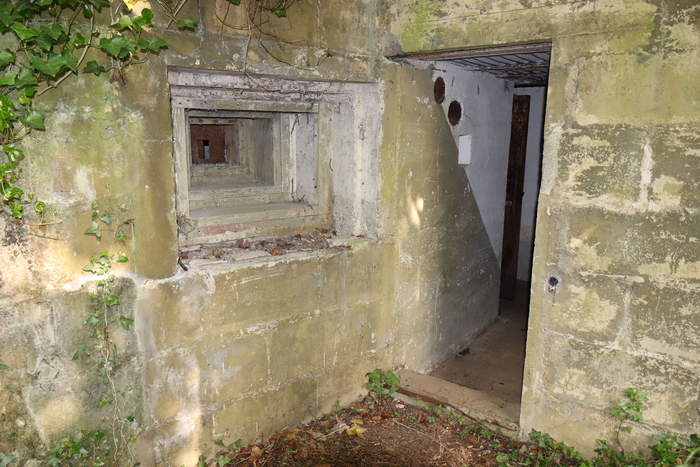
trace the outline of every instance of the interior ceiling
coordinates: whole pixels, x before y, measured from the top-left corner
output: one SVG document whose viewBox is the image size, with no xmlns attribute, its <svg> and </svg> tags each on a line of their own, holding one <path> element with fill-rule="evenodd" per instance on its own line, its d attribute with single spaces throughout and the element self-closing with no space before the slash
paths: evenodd
<svg viewBox="0 0 700 467">
<path fill-rule="evenodd" d="M 424 53 L 407 54 L 395 58 L 407 58 L 441 62 L 451 62 L 468 70 L 490 73 L 514 83 L 516 87 L 535 86 L 547 86 L 550 59 L 551 55 L 551 42 L 541 42 L 541 43 L 456 50 Z"/>
</svg>

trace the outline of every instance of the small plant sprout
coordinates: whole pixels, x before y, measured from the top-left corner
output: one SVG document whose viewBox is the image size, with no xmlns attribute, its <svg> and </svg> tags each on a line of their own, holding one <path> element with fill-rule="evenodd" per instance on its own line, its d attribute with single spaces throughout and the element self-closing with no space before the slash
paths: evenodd
<svg viewBox="0 0 700 467">
<path fill-rule="evenodd" d="M 373 392 L 383 400 L 397 391 L 400 380 L 393 372 L 389 371 L 385 372 L 377 368 L 374 372 L 367 373 L 368 381 L 366 385 L 366 389 Z"/>
</svg>

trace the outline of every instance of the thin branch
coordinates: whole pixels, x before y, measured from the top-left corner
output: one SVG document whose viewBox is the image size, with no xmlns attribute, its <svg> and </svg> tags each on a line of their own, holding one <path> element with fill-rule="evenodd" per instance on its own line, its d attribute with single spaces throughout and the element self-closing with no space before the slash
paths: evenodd
<svg viewBox="0 0 700 467">
<path fill-rule="evenodd" d="M 170 20 L 167 24 L 165 28 L 166 29 L 168 29 L 179 13 L 182 8 L 186 4 L 187 0 L 181 0 L 181 1 L 175 9 L 172 15 L 171 17 L 170 15 Z"/>
</svg>

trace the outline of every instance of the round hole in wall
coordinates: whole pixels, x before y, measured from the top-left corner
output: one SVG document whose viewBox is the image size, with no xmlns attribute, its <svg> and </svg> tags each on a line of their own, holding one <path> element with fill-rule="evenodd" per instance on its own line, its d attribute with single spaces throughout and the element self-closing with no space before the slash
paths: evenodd
<svg viewBox="0 0 700 467">
<path fill-rule="evenodd" d="M 461 119 L 462 113 L 462 109 L 461 104 L 457 101 L 452 101 L 449 106 L 448 111 L 448 119 L 451 125 L 454 126 L 458 124 Z"/>
<path fill-rule="evenodd" d="M 434 95 L 435 101 L 439 104 L 443 103 L 445 99 L 445 82 L 442 77 L 438 77 L 435 81 L 434 86 Z"/>
</svg>

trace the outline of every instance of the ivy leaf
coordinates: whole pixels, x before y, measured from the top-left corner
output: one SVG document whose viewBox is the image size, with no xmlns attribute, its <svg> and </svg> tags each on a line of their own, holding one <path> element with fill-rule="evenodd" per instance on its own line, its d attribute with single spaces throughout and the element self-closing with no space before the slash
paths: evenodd
<svg viewBox="0 0 700 467">
<path fill-rule="evenodd" d="M 2 94 L 0 92 L 0 132 L 12 126 L 12 122 L 16 120 L 17 118 L 15 111 L 15 104 Z"/>
<path fill-rule="evenodd" d="M 120 304 L 118 296 L 113 294 L 109 294 L 105 295 L 104 300 L 106 306 L 115 306 Z"/>
<path fill-rule="evenodd" d="M 87 4 L 84 4 L 82 9 L 83 15 L 86 19 L 91 19 L 94 15 L 92 11 Z"/>
<path fill-rule="evenodd" d="M 7 49 L 6 49 L 0 52 L 0 68 L 3 68 L 12 63 L 14 63 L 16 55 L 11 50 Z"/>
<path fill-rule="evenodd" d="M 25 88 L 24 92 L 18 94 L 18 99 L 20 103 L 26 106 L 30 105 L 33 97 L 36 92 L 36 88 L 31 86 L 29 86 Z"/>
<path fill-rule="evenodd" d="M 21 40 L 28 40 L 39 36 L 39 31 L 33 28 L 28 28 L 21 23 L 15 22 L 10 25 L 10 27 L 17 35 Z"/>
<path fill-rule="evenodd" d="M 16 459 L 15 457 L 8 455 L 3 454 L 5 453 L 0 452 L 0 467 L 7 467 L 12 461 Z"/>
<path fill-rule="evenodd" d="M 275 8 L 274 13 L 275 13 L 277 17 L 286 17 L 286 9 L 281 7 L 276 9 Z"/>
<path fill-rule="evenodd" d="M 115 233 L 115 238 L 119 241 L 126 241 L 127 237 L 123 230 L 124 229 L 121 229 Z"/>
<path fill-rule="evenodd" d="M 137 16 L 133 18 L 133 29 L 138 32 L 142 27 L 147 26 L 152 24 L 152 15 L 153 17 L 152 11 L 148 9 L 143 9 L 141 16 Z"/>
<path fill-rule="evenodd" d="M 242 0 L 227 0 L 231 3 L 235 5 L 240 5 L 241 1 Z"/>
<path fill-rule="evenodd" d="M 122 326 L 125 330 L 129 330 L 129 327 L 134 320 L 129 318 L 123 317 L 125 316 L 120 316 L 119 320 Z"/>
<path fill-rule="evenodd" d="M 100 220 L 104 223 L 108 225 L 111 223 L 111 218 L 112 214 L 109 212 L 105 212 L 100 218 Z"/>
<path fill-rule="evenodd" d="M 117 262 L 122 263 L 128 262 L 129 261 L 127 256 L 123 255 L 124 254 L 119 254 L 117 261 Z"/>
<path fill-rule="evenodd" d="M 10 215 L 15 218 L 17 219 L 21 219 L 23 217 L 22 212 L 23 208 L 21 204 L 13 202 L 9 202 L 8 205 L 10 209 Z"/>
<path fill-rule="evenodd" d="M 14 172 L 14 168 L 13 164 L 9 163 L 3 163 L 5 164 L 0 164 L 0 179 L 6 175 L 6 174 L 10 174 Z"/>
<path fill-rule="evenodd" d="M 179 29 L 194 29 L 197 25 L 197 21 L 190 17 L 185 20 L 177 20 L 177 25 Z"/>
<path fill-rule="evenodd" d="M 13 86 L 18 72 L 15 70 L 8 70 L 4 75 L 0 76 L 0 85 L 2 85 Z"/>
<path fill-rule="evenodd" d="M 49 53 L 48 59 L 44 60 L 39 57 L 32 57 L 30 61 L 31 66 L 48 76 L 52 77 L 56 77 L 66 65 L 66 58 L 62 55 L 54 53 Z"/>
<path fill-rule="evenodd" d="M 100 323 L 98 316 L 97 316 L 93 313 L 85 320 L 83 324 L 96 325 Z"/>
<path fill-rule="evenodd" d="M 44 121 L 45 116 L 37 111 L 30 110 L 26 117 L 20 117 L 20 121 L 27 126 L 39 130 L 45 130 L 45 126 Z"/>
<path fill-rule="evenodd" d="M 131 28 L 134 24 L 131 18 L 127 15 L 122 15 L 116 23 L 113 24 L 109 27 L 118 30 L 122 30 L 127 28 Z"/>
<path fill-rule="evenodd" d="M 46 35 L 50 37 L 57 42 L 63 33 L 63 27 L 58 23 L 53 22 L 50 27 L 43 25 L 39 28 L 42 35 Z"/>
<path fill-rule="evenodd" d="M 148 25 L 152 24 L 153 13 L 152 9 L 144 8 L 141 13 L 141 18 L 142 18 L 147 21 Z"/>
<path fill-rule="evenodd" d="M 10 27 L 13 23 L 22 18 L 16 10 L 11 2 L 7 2 L 0 5 L 0 22 L 6 27 Z"/>
<path fill-rule="evenodd" d="M 0 364 L 0 370 L 3 370 L 9 368 L 9 366 L 2 364 Z"/>
<path fill-rule="evenodd" d="M 143 50 L 150 50 L 156 52 L 162 48 L 167 47 L 167 42 L 161 38 L 155 37 L 150 42 L 144 38 L 139 39 L 139 47 Z"/>
<path fill-rule="evenodd" d="M 15 165 L 24 158 L 23 151 L 20 149 L 15 147 L 14 143 L 10 143 L 12 144 L 7 144 L 2 146 L 3 151 L 7 154 L 8 160 Z"/>
<path fill-rule="evenodd" d="M 66 49 L 62 51 L 61 56 L 64 60 L 65 65 L 70 69 L 75 72 L 77 71 L 78 58 L 74 56 L 70 50 Z"/>
<path fill-rule="evenodd" d="M 20 88 L 24 86 L 33 86 L 39 84 L 33 74 L 33 69 L 25 67 L 21 68 L 16 78 L 14 83 L 15 87 Z"/>
<path fill-rule="evenodd" d="M 3 198 L 8 201 L 15 199 L 19 199 L 23 193 L 23 191 L 17 187 L 13 186 L 6 182 L 4 182 L 0 185 Z M 21 212 L 21 204 L 19 210 Z"/>
<path fill-rule="evenodd" d="M 73 45 L 76 47 L 80 47 L 86 45 L 86 40 L 83 34 L 77 32 L 73 38 Z"/>
<path fill-rule="evenodd" d="M 110 38 L 104 38 L 100 39 L 100 47 L 112 56 L 119 58 L 126 58 L 129 54 L 136 55 L 136 41 L 129 39 L 122 35 L 114 35 Z"/>
<path fill-rule="evenodd" d="M 96 61 L 92 60 L 87 63 L 83 70 L 83 73 L 93 73 L 97 75 L 106 71 L 105 67 L 101 65 L 98 65 Z"/>
<path fill-rule="evenodd" d="M 91 224 L 91 227 L 87 229 L 84 233 L 86 235 L 94 234 L 97 238 L 101 238 L 102 234 L 102 232 L 97 222 L 93 220 Z"/>
</svg>

